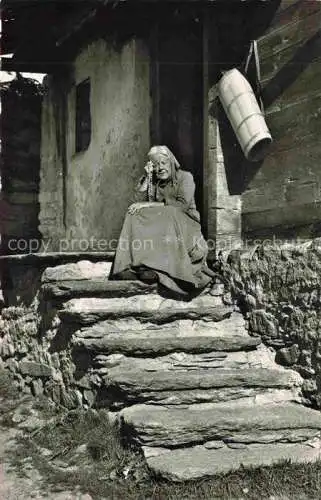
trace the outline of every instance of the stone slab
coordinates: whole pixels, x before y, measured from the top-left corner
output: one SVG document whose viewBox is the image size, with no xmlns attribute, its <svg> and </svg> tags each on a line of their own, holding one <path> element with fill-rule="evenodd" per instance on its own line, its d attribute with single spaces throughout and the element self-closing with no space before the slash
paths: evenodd
<svg viewBox="0 0 321 500">
<path fill-rule="evenodd" d="M 62 280 L 57 282 L 45 283 L 41 288 L 45 298 L 54 298 L 67 300 L 78 297 L 128 297 L 134 295 L 155 293 L 158 285 L 149 285 L 137 280 L 138 281 L 118 281 L 108 280 L 106 276 L 102 278 L 94 278 L 70 280 Z"/>
<path fill-rule="evenodd" d="M 214 440 L 237 440 L 237 434 L 253 434 L 264 431 L 279 433 L 281 438 L 289 431 L 307 429 L 321 430 L 321 413 L 296 403 L 284 403 L 246 406 L 236 405 L 232 402 L 221 404 L 214 404 L 192 405 L 186 408 L 166 408 L 154 405 L 138 404 L 125 409 L 121 411 L 122 421 L 128 431 L 133 433 L 133 439 L 141 445 L 167 447 L 173 447 L 184 446 Z"/>
<path fill-rule="evenodd" d="M 100 278 L 107 280 L 111 270 L 112 262 L 91 262 L 88 260 L 81 260 L 76 263 L 63 264 L 46 268 L 42 275 L 41 283 L 57 282 L 67 280 L 87 280 Z"/>
<path fill-rule="evenodd" d="M 199 335 L 195 336 L 177 337 L 167 329 L 165 334 L 160 336 L 152 330 L 145 332 L 151 334 L 145 336 L 135 335 L 137 336 L 111 334 L 107 335 L 103 338 L 84 338 L 75 336 L 73 340 L 73 345 L 74 349 L 109 354 L 116 353 L 120 353 L 132 356 L 159 356 L 174 352 L 199 353 L 197 354 L 215 351 L 227 352 L 253 349 L 262 342 L 259 337 L 241 336 L 229 337 L 207 336 Z"/>
<path fill-rule="evenodd" d="M 152 317 L 147 321 L 141 321 L 140 318 L 128 317 L 100 321 L 90 326 L 82 326 L 76 333 L 77 338 L 103 338 L 107 335 L 115 333 L 120 336 L 125 335 L 128 337 L 146 336 L 147 337 L 158 335 L 164 335 L 169 331 L 171 336 L 179 337 L 208 336 L 216 336 L 221 337 L 230 336 L 249 336 L 245 326 L 245 322 L 241 314 L 237 312 L 233 312 L 230 316 L 219 321 L 215 322 L 213 321 L 185 319 L 171 321 L 167 324 L 163 324 L 159 325 L 152 322 Z"/>
<path fill-rule="evenodd" d="M 298 373 L 291 370 L 267 369 L 261 368 L 233 369 L 211 368 L 201 368 L 197 370 L 161 370 L 153 372 L 140 370 L 138 371 L 131 370 L 111 369 L 104 379 L 105 384 L 125 393 L 139 396 L 141 393 L 163 391 L 176 391 L 192 389 L 206 389 L 235 387 L 244 388 L 252 387 L 271 388 L 288 388 L 301 385 L 303 381 Z"/>
<path fill-rule="evenodd" d="M 122 393 L 118 391 L 108 391 L 108 398 L 99 406 L 104 406 L 111 407 L 118 410 L 135 403 L 142 403 L 154 405 L 169 406 L 188 406 L 193 404 L 208 403 L 218 403 L 233 401 L 244 404 L 250 405 L 257 404 L 261 401 L 265 403 L 267 402 L 272 403 L 290 401 L 303 402 L 298 389 L 271 389 L 230 387 L 220 389 L 197 389 L 173 391 L 152 391 L 140 392 L 139 395 L 131 393 Z"/>
<path fill-rule="evenodd" d="M 144 322 L 149 321 L 159 324 L 180 319 L 200 319 L 205 318 L 210 321 L 220 321 L 231 316 L 234 308 L 223 305 L 221 297 L 207 296 L 199 297 L 190 301 L 182 301 L 164 298 L 156 294 L 149 294 L 148 296 L 138 295 L 126 298 L 84 298 L 72 299 L 68 301 L 60 312 L 62 320 L 84 325 L 93 323 L 107 319 L 114 319 L 130 317 L 137 318 Z"/>
<path fill-rule="evenodd" d="M 314 443 L 308 444 L 299 443 L 294 444 L 282 443 L 249 445 L 241 449 L 234 449 L 226 447 L 218 449 L 208 449 L 203 446 L 199 446 L 169 451 L 164 449 L 158 455 L 146 457 L 147 465 L 153 473 L 166 479 L 172 481 L 184 481 L 209 478 L 218 474 L 225 473 L 245 467 L 255 467 L 272 465 L 284 460 L 290 460 L 294 463 L 304 463 L 313 462 L 321 458 L 320 445 L 320 440 L 316 440 Z"/>
<path fill-rule="evenodd" d="M 152 372 L 160 370 L 178 370 L 206 368 L 212 368 L 223 367 L 226 360 L 229 356 L 228 353 L 214 352 L 212 353 L 195 354 L 179 353 L 172 353 L 164 356 L 153 358 L 140 358 L 128 357 L 122 354 L 106 355 L 102 355 L 98 354 L 93 361 L 93 365 L 100 367 L 100 373 L 104 374 L 121 371 L 141 371 Z M 247 353 L 233 353 L 237 355 L 240 354 L 240 363 L 245 363 Z M 239 366 L 236 361 L 234 366 Z M 244 354 L 244 359 L 241 355 Z M 233 363 L 234 359 L 230 362 Z"/>
<path fill-rule="evenodd" d="M 120 370 L 121 371 L 131 371 L 129 370 L 151 372 L 161 370 L 197 370 L 203 368 L 226 368 L 230 369 L 255 368 L 267 368 L 283 370 L 285 369 L 276 365 L 274 360 L 275 354 L 266 347 L 262 343 L 257 349 L 250 351 L 231 352 L 227 353 L 214 351 L 209 353 L 193 354 L 179 352 L 153 358 L 138 358 L 117 354 L 106 355 L 104 354 L 97 354 L 93 360 L 93 366 L 99 370 L 101 374 L 105 374 Z"/>
</svg>

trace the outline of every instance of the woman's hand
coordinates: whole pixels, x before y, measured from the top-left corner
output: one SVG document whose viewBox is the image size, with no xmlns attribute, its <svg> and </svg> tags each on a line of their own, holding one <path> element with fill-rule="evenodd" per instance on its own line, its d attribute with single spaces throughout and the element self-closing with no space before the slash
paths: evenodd
<svg viewBox="0 0 321 500">
<path fill-rule="evenodd" d="M 129 206 L 128 211 L 129 214 L 132 215 L 138 212 L 138 211 L 146 206 L 146 203 L 140 202 L 136 202 L 138 203 L 133 203 L 133 204 Z"/>
<path fill-rule="evenodd" d="M 154 165 L 152 161 L 148 161 L 145 166 L 144 169 L 147 174 L 152 173 L 154 169 Z"/>
<path fill-rule="evenodd" d="M 164 203 L 162 202 L 136 202 L 138 203 L 133 203 L 128 209 L 128 213 L 131 215 L 138 213 L 141 209 L 146 208 L 153 207 L 157 207 L 164 206 Z"/>
</svg>

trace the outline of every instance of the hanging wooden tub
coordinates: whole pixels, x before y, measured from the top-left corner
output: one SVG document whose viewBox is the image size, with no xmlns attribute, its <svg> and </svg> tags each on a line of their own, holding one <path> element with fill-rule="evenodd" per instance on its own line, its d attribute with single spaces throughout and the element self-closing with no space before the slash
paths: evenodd
<svg viewBox="0 0 321 500">
<path fill-rule="evenodd" d="M 264 115 L 256 99 L 255 95 L 251 86 L 244 76 L 235 68 L 226 72 L 221 79 L 218 85 L 218 92 L 220 100 L 232 126 L 246 158 L 253 162 L 262 160 L 266 154 L 272 141 L 271 135 L 265 121 Z"/>
</svg>

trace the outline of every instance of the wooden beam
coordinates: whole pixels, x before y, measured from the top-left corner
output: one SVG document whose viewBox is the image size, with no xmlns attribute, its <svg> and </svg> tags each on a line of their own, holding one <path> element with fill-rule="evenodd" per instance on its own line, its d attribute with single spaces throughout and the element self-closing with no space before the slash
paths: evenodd
<svg viewBox="0 0 321 500">
<path fill-rule="evenodd" d="M 209 145 L 208 136 L 209 132 L 208 121 L 208 106 L 209 84 L 209 46 L 208 48 L 209 40 L 209 29 L 208 14 L 205 5 L 202 10 L 202 66 L 203 72 L 202 76 L 203 82 L 203 151 L 202 186 L 203 199 L 202 214 L 202 228 L 205 238 L 207 238 L 210 232 L 210 228 L 208 227 L 209 221 L 208 213 L 209 209 L 208 193 L 209 167 L 208 149 Z"/>
</svg>

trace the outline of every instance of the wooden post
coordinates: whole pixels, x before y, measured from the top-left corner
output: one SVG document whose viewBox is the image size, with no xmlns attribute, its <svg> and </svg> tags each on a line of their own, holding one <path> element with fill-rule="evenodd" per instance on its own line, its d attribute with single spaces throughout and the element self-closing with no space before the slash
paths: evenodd
<svg viewBox="0 0 321 500">
<path fill-rule="evenodd" d="M 217 90 L 220 68 L 219 62 L 223 56 L 220 52 L 218 33 L 219 20 L 215 14 L 211 16 L 211 11 L 205 11 L 210 8 L 205 6 L 203 18 L 204 25 L 203 38 L 203 60 L 204 68 L 203 72 L 204 90 L 204 210 L 206 214 L 206 235 L 209 247 L 209 258 L 215 258 L 220 251 L 228 252 L 232 249 L 240 247 L 241 243 L 241 196 L 230 193 L 229 181 L 227 177 L 223 150 L 221 142 L 219 121 L 220 117 Z"/>
<path fill-rule="evenodd" d="M 209 148 L 208 139 L 208 100 L 209 78 L 208 70 L 209 60 L 209 54 L 208 45 L 209 41 L 208 32 L 208 19 L 206 6 L 203 6 L 202 15 L 202 57 L 202 66 L 203 72 L 202 71 L 203 86 L 203 159 L 202 180 L 203 184 L 202 188 L 203 198 L 202 214 L 203 218 L 202 225 L 202 230 L 206 239 L 210 233 L 209 222 L 209 209 L 208 190 L 209 170 L 208 146 Z"/>
<path fill-rule="evenodd" d="M 154 24 L 151 30 L 150 40 L 151 54 L 151 67 L 150 88 L 150 92 L 152 103 L 152 112 L 150 125 L 151 135 L 151 144 L 158 144 L 160 140 L 160 103 L 159 58 L 159 21 L 155 20 Z"/>
</svg>

